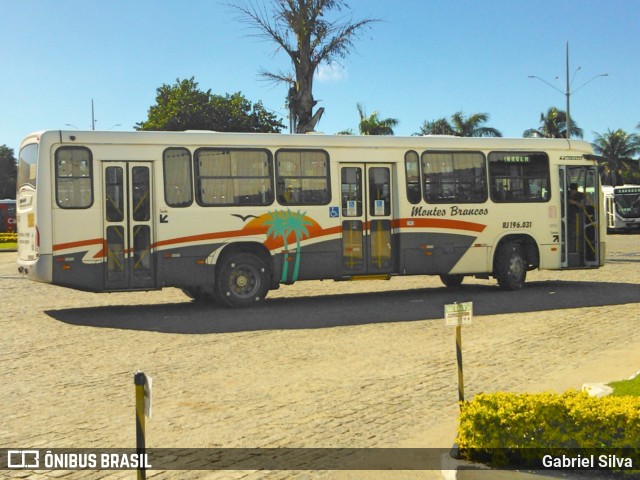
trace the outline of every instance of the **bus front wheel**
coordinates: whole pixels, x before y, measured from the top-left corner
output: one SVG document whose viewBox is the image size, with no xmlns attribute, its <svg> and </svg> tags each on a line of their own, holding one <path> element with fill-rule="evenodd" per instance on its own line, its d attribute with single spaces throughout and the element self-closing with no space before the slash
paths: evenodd
<svg viewBox="0 0 640 480">
<path fill-rule="evenodd" d="M 265 297 L 269 288 L 269 271 L 264 261 L 255 255 L 244 253 L 238 253 L 230 256 L 223 260 L 220 268 L 216 273 L 216 280 L 214 288 L 218 298 L 231 307 L 237 308 L 248 307 L 261 302 Z"/>
<path fill-rule="evenodd" d="M 510 242 L 503 245 L 499 250 L 496 258 L 494 275 L 496 278 L 501 289 L 506 290 L 517 290 L 523 287 L 526 278 L 527 268 L 527 261 L 520 244 L 516 242 Z"/>
</svg>

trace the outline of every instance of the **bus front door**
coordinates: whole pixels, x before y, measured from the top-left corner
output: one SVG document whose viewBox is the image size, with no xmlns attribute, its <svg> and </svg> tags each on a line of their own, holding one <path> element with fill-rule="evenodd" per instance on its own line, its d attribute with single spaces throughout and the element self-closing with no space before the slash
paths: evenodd
<svg viewBox="0 0 640 480">
<path fill-rule="evenodd" d="M 342 271 L 344 276 L 373 275 L 387 274 L 393 272 L 392 243 L 393 198 L 392 191 L 392 166 L 388 164 L 350 164 L 340 164 L 341 186 L 342 255 Z"/>
<path fill-rule="evenodd" d="M 147 289 L 155 287 L 155 278 L 151 252 L 153 229 L 151 210 L 152 206 L 152 193 L 151 164 L 140 162 L 105 162 L 103 166 L 104 216 L 104 231 L 106 259 L 105 268 L 105 290 Z"/>
<path fill-rule="evenodd" d="M 597 166 L 561 166 L 560 171 L 560 183 L 562 206 L 562 266 L 566 268 L 600 266 L 600 221 L 600 189 Z"/>
</svg>

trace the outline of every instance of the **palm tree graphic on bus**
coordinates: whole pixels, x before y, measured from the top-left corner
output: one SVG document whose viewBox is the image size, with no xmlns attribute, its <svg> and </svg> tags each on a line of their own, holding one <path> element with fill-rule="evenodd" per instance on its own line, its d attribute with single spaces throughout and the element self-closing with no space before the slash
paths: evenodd
<svg viewBox="0 0 640 480">
<path fill-rule="evenodd" d="M 282 271 L 281 282 L 287 282 L 289 263 L 288 239 L 293 233 L 296 243 L 296 253 L 294 267 L 291 281 L 295 282 L 298 277 L 300 261 L 300 243 L 302 239 L 309 236 L 308 226 L 314 224 L 305 217 L 306 212 L 302 212 L 298 211 L 294 213 L 288 208 L 287 211 L 279 210 L 268 212 L 269 218 L 263 223 L 268 226 L 267 235 L 275 239 L 280 236 L 283 240 L 284 246 L 283 267 Z"/>
</svg>

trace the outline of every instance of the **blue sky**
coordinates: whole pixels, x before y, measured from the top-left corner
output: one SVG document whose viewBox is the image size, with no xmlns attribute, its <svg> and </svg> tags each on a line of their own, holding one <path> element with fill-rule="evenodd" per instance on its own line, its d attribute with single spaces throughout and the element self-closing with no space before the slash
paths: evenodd
<svg viewBox="0 0 640 480">
<path fill-rule="evenodd" d="M 540 114 L 553 105 L 565 110 L 565 95 L 529 75 L 536 75 L 565 91 L 565 44 L 569 42 L 571 75 L 579 67 L 572 82 L 571 115 L 591 142 L 594 133 L 621 128 L 632 134 L 640 120 L 640 45 L 638 38 L 640 23 L 640 0 L 540 0 L 536 1 L 512 0 L 473 1 L 469 0 L 350 0 L 353 18 L 382 18 L 356 42 L 356 51 L 336 65 L 323 67 L 315 81 L 314 95 L 326 112 L 317 129 L 328 134 L 350 128 L 357 132 L 357 102 L 362 103 L 368 113 L 399 119 L 396 135 L 412 135 L 424 121 L 448 116 L 457 111 L 490 113 L 489 125 L 501 130 L 505 136 L 520 137 L 525 129 L 538 126 Z M 261 100 L 265 107 L 278 113 L 288 126 L 284 105 L 285 87 L 262 82 L 256 73 L 262 68 L 290 70 L 288 58 L 236 20 L 236 14 L 222 3 L 212 0 L 1 0 L 0 11 L 0 142 L 17 151 L 22 138 L 30 132 L 44 129 L 91 128 L 91 100 L 95 105 L 96 130 L 132 130 L 136 123 L 146 119 L 159 86 L 194 76 L 201 89 L 221 94 L 241 91 L 251 102 Z M 601 72 L 609 75 L 579 87 Z"/>
</svg>

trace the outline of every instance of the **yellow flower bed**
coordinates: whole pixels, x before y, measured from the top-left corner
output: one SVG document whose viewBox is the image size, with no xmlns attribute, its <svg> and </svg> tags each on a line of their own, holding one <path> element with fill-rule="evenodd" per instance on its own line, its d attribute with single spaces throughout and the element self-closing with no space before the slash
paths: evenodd
<svg viewBox="0 0 640 480">
<path fill-rule="evenodd" d="M 462 458 L 489 463 L 494 466 L 517 465 L 540 466 L 541 458 L 547 453 L 556 457 L 564 454 L 576 456 L 578 451 L 585 455 L 594 454 L 596 458 L 603 454 L 635 459 L 633 470 L 640 469 L 640 398 L 631 396 L 595 398 L 583 392 L 570 391 L 560 395 L 552 393 L 529 394 L 497 393 L 476 395 L 472 401 L 464 404 L 461 414 L 457 442 Z"/>
</svg>

